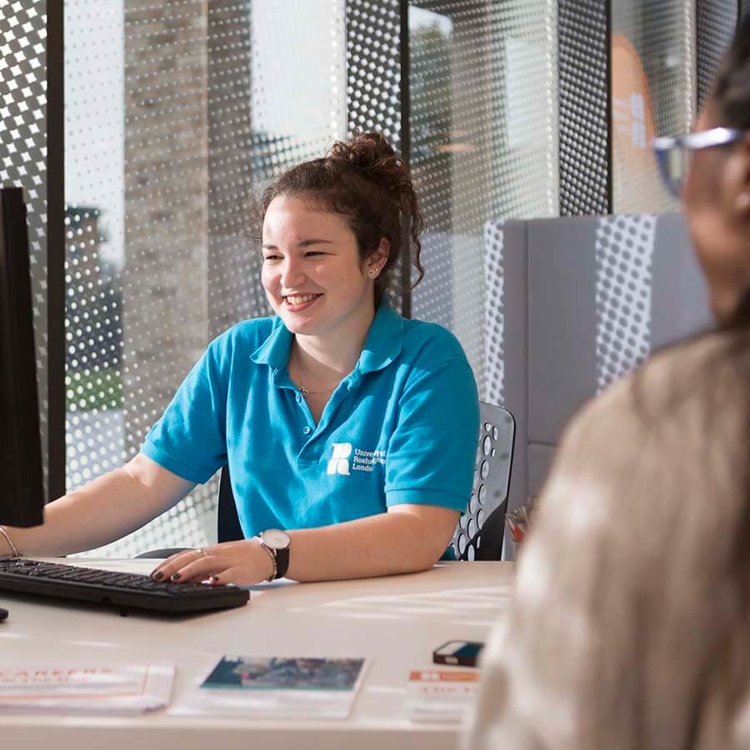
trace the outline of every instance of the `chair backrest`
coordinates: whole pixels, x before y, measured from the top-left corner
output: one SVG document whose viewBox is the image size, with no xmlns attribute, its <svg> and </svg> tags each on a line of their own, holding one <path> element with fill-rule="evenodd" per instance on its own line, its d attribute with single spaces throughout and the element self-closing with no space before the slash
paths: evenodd
<svg viewBox="0 0 750 750">
<path fill-rule="evenodd" d="M 465 513 L 460 517 L 452 543 L 458 560 L 499 560 L 502 552 L 504 525 L 511 471 L 515 430 L 515 424 L 512 414 L 502 407 L 480 402 L 480 416 L 481 420 L 472 494 Z M 218 502 L 218 520 L 217 537 L 219 542 L 235 541 L 244 539 L 231 487 L 229 470 L 226 466 L 222 469 Z"/>
<path fill-rule="evenodd" d="M 217 539 L 219 543 L 233 541 L 238 541 L 244 539 L 244 535 L 239 520 L 231 485 L 229 466 L 224 466 L 221 473 L 218 501 L 217 526 Z"/>
<path fill-rule="evenodd" d="M 509 411 L 501 406 L 480 402 L 480 428 L 472 494 L 465 513 L 460 518 L 454 534 L 453 545 L 458 560 L 501 560 L 515 437 L 515 420 Z"/>
</svg>

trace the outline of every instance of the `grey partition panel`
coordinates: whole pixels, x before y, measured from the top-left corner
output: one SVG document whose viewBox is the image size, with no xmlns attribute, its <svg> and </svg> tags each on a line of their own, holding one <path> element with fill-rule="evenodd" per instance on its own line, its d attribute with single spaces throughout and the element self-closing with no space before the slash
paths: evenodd
<svg viewBox="0 0 750 750">
<path fill-rule="evenodd" d="M 555 447 L 546 445 L 532 444 L 527 447 L 528 478 L 528 496 L 535 496 L 540 493 L 546 480 L 553 463 L 556 451 Z"/>
<path fill-rule="evenodd" d="M 488 360 L 488 370 L 493 373 L 494 391 L 502 394 L 504 406 L 516 417 L 515 445 L 511 478 L 508 509 L 520 504 L 527 495 L 528 467 L 527 463 L 528 425 L 527 413 L 528 393 L 527 354 L 528 327 L 527 284 L 527 256 L 528 222 L 522 221 L 490 222 L 485 235 L 488 239 L 488 258 L 494 258 L 495 262 L 487 265 L 488 270 L 498 270 L 502 275 L 499 285 L 502 289 L 502 294 L 498 294 L 495 303 L 487 305 L 488 325 L 493 326 L 498 311 L 502 311 L 503 329 L 500 336 L 502 342 L 503 362 Z M 493 279 L 487 278 L 488 288 L 493 288 L 497 285 Z M 503 550 L 512 550 L 512 544 L 506 543 Z"/>
<path fill-rule="evenodd" d="M 709 328 L 713 325 L 707 285 L 696 256 L 682 216 L 674 215 L 664 215 L 656 222 L 655 246 L 652 263 L 652 291 L 650 347 L 652 351 L 661 347 Z"/>
<path fill-rule="evenodd" d="M 571 416 L 597 389 L 596 343 L 597 323 L 595 298 L 596 282 L 596 223 L 587 217 L 565 220 L 529 221 L 528 260 L 528 369 L 529 391 L 528 414 L 528 443 L 554 444 Z"/>
<path fill-rule="evenodd" d="M 504 404 L 516 417 L 516 447 L 508 508 L 515 507 L 541 490 L 562 434 L 571 417 L 590 398 L 641 363 L 650 351 L 710 327 L 711 321 L 707 290 L 681 215 L 642 215 L 549 219 L 530 221 L 489 222 L 486 233 L 488 288 L 500 288 L 487 298 L 486 325 L 501 342 L 502 364 L 487 356 L 493 391 L 502 395 Z"/>
</svg>

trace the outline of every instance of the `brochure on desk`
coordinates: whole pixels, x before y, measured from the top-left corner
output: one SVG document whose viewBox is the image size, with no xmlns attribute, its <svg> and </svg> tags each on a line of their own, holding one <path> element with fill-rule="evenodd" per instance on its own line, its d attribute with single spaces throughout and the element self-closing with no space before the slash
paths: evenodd
<svg viewBox="0 0 750 750">
<path fill-rule="evenodd" d="M 132 715 L 165 707 L 169 704 L 175 672 L 174 665 L 134 664 L 107 664 L 101 665 L 69 664 L 52 666 L 32 665 L 0 668 L 0 712 L 9 713 L 50 712 L 119 715 Z"/>
<path fill-rule="evenodd" d="M 249 718 L 331 719 L 346 719 L 350 713 L 368 666 L 367 660 L 360 658 L 340 658 L 224 656 L 170 713 L 185 715 L 194 714 L 227 714 Z"/>
<path fill-rule="evenodd" d="M 478 696 L 480 681 L 479 671 L 475 669 L 460 670 L 446 669 L 448 670 L 430 669 L 428 670 L 415 670 L 410 673 L 407 690 L 406 709 L 407 715 L 412 722 L 424 722 L 455 723 L 462 721 Z"/>
</svg>

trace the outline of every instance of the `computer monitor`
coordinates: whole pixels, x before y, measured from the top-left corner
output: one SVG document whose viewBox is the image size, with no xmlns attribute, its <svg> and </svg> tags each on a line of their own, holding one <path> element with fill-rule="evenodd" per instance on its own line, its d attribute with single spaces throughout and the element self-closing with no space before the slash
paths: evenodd
<svg viewBox="0 0 750 750">
<path fill-rule="evenodd" d="M 0 524 L 26 527 L 42 524 L 44 499 L 41 444 L 33 327 L 29 251 L 26 208 L 21 187 L 0 188 L 0 517 Z"/>
</svg>

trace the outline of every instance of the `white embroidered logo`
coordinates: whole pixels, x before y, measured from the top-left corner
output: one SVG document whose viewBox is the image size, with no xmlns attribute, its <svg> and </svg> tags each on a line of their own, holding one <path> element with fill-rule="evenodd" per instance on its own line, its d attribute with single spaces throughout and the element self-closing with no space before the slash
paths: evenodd
<svg viewBox="0 0 750 750">
<path fill-rule="evenodd" d="M 333 453 L 327 465 L 327 474 L 350 476 L 350 472 L 372 472 L 377 467 L 386 465 L 386 450 L 374 450 L 370 451 L 352 447 L 352 443 L 346 443 L 332 443 Z"/>
<path fill-rule="evenodd" d="M 332 475 L 337 474 L 349 476 L 350 472 L 350 467 L 348 458 L 352 452 L 352 447 L 351 443 L 333 443 L 333 455 L 328 463 L 327 474 Z"/>
</svg>

